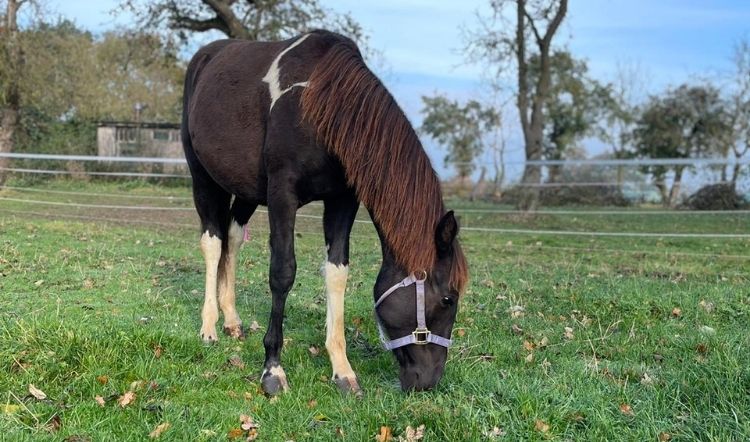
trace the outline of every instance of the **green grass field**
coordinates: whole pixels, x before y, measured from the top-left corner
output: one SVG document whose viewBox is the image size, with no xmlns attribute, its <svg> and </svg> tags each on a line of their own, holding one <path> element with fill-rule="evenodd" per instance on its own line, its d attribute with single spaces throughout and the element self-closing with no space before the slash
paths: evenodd
<svg viewBox="0 0 750 442">
<path fill-rule="evenodd" d="M 203 290 L 203 261 L 197 246 L 199 231 L 195 214 L 188 210 L 155 211 L 47 205 L 43 201 L 74 204 L 191 207 L 186 188 L 54 181 L 27 189 L 0 189 L 0 440 L 144 440 L 159 424 L 170 423 L 161 440 L 226 440 L 239 433 L 240 415 L 249 415 L 259 424 L 257 440 L 374 440 L 383 425 L 391 428 L 395 440 L 406 437 L 406 427 L 425 426 L 424 441 L 487 440 L 750 440 L 750 239 L 727 238 L 607 237 L 514 234 L 466 230 L 460 235 L 471 264 L 472 281 L 461 306 L 445 376 L 435 391 L 409 394 L 399 391 L 395 359 L 380 349 L 372 311 L 372 287 L 379 265 L 379 247 L 372 227 L 364 222 L 355 225 L 346 315 L 349 358 L 366 394 L 361 400 L 341 395 L 330 380 L 330 367 L 324 346 L 325 302 L 320 267 L 325 257 L 317 205 L 301 209 L 296 240 L 298 274 L 287 304 L 283 361 L 292 390 L 274 400 L 261 394 L 258 377 L 263 359 L 262 337 L 269 312 L 267 224 L 265 213 L 258 213 L 252 223 L 253 239 L 243 247 L 238 282 L 238 309 L 246 325 L 256 320 L 261 326 L 242 343 L 223 337 L 216 346 L 204 347 L 198 336 Z M 461 213 L 460 209 L 489 209 L 494 206 L 452 201 L 466 227 L 622 232 L 750 233 L 750 215 L 643 214 L 635 215 L 546 214 L 533 217 L 483 212 Z M 41 401 L 29 393 L 30 383 L 48 396 Z M 124 407 L 117 402 L 129 390 L 136 398 Z M 78 192 L 115 194 L 120 196 L 82 195 Z"/>
</svg>

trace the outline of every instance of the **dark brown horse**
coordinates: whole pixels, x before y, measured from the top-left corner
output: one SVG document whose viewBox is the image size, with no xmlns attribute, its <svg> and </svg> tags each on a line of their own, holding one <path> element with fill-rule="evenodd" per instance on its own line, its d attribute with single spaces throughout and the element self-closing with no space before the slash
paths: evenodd
<svg viewBox="0 0 750 442">
<path fill-rule="evenodd" d="M 400 365 L 400 380 L 403 389 L 425 389 L 434 386 L 442 376 L 458 300 L 468 278 L 466 261 L 456 238 L 459 228 L 452 212 L 445 212 L 439 182 L 413 128 L 389 92 L 365 64 L 354 42 L 332 32 L 317 31 L 282 42 L 217 41 L 201 49 L 190 62 L 185 81 L 182 140 L 193 179 L 194 202 L 202 223 L 201 248 L 206 262 L 206 284 L 201 333 L 204 342 L 217 341 L 218 306 L 224 314 L 224 332 L 235 337 L 242 337 L 241 321 L 235 309 L 235 260 L 243 239 L 242 231 L 258 205 L 268 205 L 271 250 L 269 280 L 273 299 L 270 320 L 264 342 L 266 356 L 261 380 L 264 390 L 271 395 L 289 388 L 280 360 L 283 315 L 286 298 L 295 278 L 294 230 L 296 209 L 314 200 L 324 201 L 323 229 L 328 253 L 325 271 L 327 298 L 327 347 L 333 368 L 333 379 L 342 390 L 359 393 L 360 389 L 346 355 L 343 312 L 349 255 L 349 236 L 360 202 L 368 209 L 381 239 L 383 260 L 375 286 L 376 314 L 386 348 L 392 349 Z"/>
</svg>

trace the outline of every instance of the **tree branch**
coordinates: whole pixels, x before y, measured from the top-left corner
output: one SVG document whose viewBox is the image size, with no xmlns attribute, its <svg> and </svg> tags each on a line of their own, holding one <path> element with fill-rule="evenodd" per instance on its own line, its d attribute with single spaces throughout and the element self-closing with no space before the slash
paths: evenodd
<svg viewBox="0 0 750 442">
<path fill-rule="evenodd" d="M 529 23 L 537 41 L 537 44 L 541 46 L 542 44 L 542 38 L 537 28 L 533 18 L 531 16 L 525 8 L 524 9 L 523 11 Z"/>
<path fill-rule="evenodd" d="M 172 23 L 170 27 L 175 28 L 187 29 L 192 31 L 201 32 L 212 30 L 218 30 L 228 35 L 230 31 L 226 24 L 222 20 L 217 17 L 205 20 L 197 20 L 189 17 L 173 15 L 172 19 Z"/>
</svg>

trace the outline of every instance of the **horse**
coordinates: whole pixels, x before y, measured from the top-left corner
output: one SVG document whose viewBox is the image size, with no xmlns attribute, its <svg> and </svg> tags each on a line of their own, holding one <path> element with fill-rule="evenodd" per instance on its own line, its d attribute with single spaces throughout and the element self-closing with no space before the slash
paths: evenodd
<svg viewBox="0 0 750 442">
<path fill-rule="evenodd" d="M 347 357 L 344 330 L 344 297 L 349 267 L 349 236 L 361 202 L 368 210 L 381 242 L 382 264 L 374 285 L 375 315 L 384 346 L 392 351 L 399 365 L 399 378 L 403 391 L 432 389 L 442 377 L 459 299 L 468 281 L 468 265 L 457 238 L 459 227 L 454 213 L 444 208 L 440 183 L 414 129 L 388 90 L 366 65 L 354 41 L 333 32 L 317 30 L 284 41 L 256 42 L 229 39 L 213 42 L 198 50 L 188 65 L 185 79 L 181 133 L 184 151 L 192 178 L 193 199 L 201 224 L 200 246 L 205 262 L 205 294 L 200 335 L 206 344 L 217 341 L 218 306 L 224 315 L 224 333 L 235 338 L 244 338 L 242 323 L 235 307 L 235 276 L 238 252 L 243 242 L 243 230 L 259 204 L 267 207 L 270 229 L 270 260 L 269 283 L 272 299 L 270 318 L 264 340 L 265 356 L 260 385 L 271 396 L 290 388 L 280 357 L 283 341 L 282 322 L 287 296 L 295 280 L 294 226 L 297 209 L 315 200 L 324 202 L 323 227 L 327 256 L 324 270 L 327 305 L 325 343 L 333 370 L 332 380 L 345 393 L 363 394 Z"/>
</svg>

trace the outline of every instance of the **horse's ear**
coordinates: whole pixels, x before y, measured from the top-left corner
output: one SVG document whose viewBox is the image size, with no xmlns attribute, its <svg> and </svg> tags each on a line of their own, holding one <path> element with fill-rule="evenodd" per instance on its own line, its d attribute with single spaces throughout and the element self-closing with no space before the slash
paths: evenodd
<svg viewBox="0 0 750 442">
<path fill-rule="evenodd" d="M 458 233 L 459 227 L 453 211 L 451 210 L 446 213 L 441 219 L 438 224 L 435 235 L 438 258 L 446 258 L 452 251 L 453 243 Z"/>
</svg>

